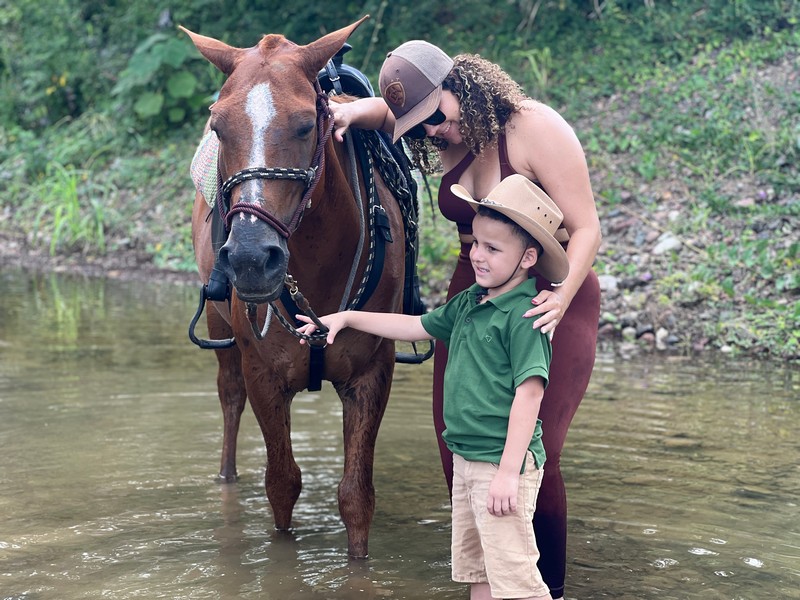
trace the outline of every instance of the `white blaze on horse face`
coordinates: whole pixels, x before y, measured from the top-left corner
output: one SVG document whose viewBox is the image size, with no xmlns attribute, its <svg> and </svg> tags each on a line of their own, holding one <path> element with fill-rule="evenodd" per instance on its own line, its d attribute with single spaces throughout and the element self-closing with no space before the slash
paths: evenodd
<svg viewBox="0 0 800 600">
<path fill-rule="evenodd" d="M 246 113 L 251 122 L 252 143 L 249 158 L 249 167 L 266 167 L 265 160 L 265 146 L 264 142 L 265 134 L 276 114 L 272 93 L 268 83 L 261 83 L 254 86 L 247 95 Z M 244 185 L 251 189 L 245 189 L 245 197 L 255 199 L 261 197 L 258 192 L 259 180 L 246 181 Z M 256 216 L 250 215 L 251 222 L 257 221 Z M 240 218 L 244 218 L 244 213 L 240 213 Z"/>
</svg>

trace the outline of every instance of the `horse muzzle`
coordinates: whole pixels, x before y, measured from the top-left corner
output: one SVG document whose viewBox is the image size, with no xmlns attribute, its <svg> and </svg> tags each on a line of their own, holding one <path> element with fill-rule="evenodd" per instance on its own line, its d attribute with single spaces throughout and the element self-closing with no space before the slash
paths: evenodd
<svg viewBox="0 0 800 600">
<path fill-rule="evenodd" d="M 286 239 L 276 233 L 274 229 L 261 222 L 243 224 L 234 222 L 228 241 L 219 250 L 217 263 L 232 283 L 237 295 L 242 301 L 259 304 L 273 301 L 280 297 L 287 269 L 289 254 L 286 243 Z"/>
</svg>

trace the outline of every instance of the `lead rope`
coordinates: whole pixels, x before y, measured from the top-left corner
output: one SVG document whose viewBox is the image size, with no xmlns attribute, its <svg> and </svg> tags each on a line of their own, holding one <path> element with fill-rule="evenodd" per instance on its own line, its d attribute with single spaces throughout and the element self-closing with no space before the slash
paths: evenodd
<svg viewBox="0 0 800 600">
<path fill-rule="evenodd" d="M 305 297 L 299 290 L 293 277 L 287 273 L 284 283 L 298 308 L 309 317 L 317 328 L 317 332 L 310 335 L 300 333 L 280 312 L 273 302 L 268 303 L 266 318 L 263 328 L 259 331 L 257 320 L 258 305 L 254 303 L 246 303 L 246 314 L 255 338 L 259 341 L 266 337 L 273 314 L 285 328 L 297 338 L 305 340 L 314 345 L 318 345 L 326 339 L 329 329 L 323 325 Z"/>
</svg>

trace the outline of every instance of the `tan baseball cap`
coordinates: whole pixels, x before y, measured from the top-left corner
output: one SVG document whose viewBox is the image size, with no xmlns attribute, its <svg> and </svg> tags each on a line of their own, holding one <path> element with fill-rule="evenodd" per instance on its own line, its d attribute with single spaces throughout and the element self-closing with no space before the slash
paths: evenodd
<svg viewBox="0 0 800 600">
<path fill-rule="evenodd" d="M 502 180 L 484 199 L 476 199 L 461 185 L 453 184 L 450 189 L 454 194 L 467 202 L 477 211 L 478 207 L 483 206 L 505 215 L 524 229 L 543 246 L 543 251 L 534 268 L 548 280 L 554 283 L 562 282 L 569 274 L 569 263 L 565 250 L 555 237 L 556 232 L 563 221 L 563 214 L 556 204 L 544 191 L 521 174 L 513 174 Z"/>
<path fill-rule="evenodd" d="M 437 46 L 421 40 L 411 40 L 388 53 L 380 72 L 379 81 L 380 92 L 396 119 L 393 137 L 394 143 L 404 134 L 433 114 L 438 108 L 441 98 L 443 82 L 453 66 L 453 60 Z"/>
</svg>

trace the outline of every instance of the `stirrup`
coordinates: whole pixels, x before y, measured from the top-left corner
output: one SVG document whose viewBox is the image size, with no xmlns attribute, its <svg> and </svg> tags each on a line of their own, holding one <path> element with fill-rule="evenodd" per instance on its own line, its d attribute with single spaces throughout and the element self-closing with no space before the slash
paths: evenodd
<svg viewBox="0 0 800 600">
<path fill-rule="evenodd" d="M 396 352 L 395 357 L 395 362 L 403 364 L 420 364 L 429 359 L 434 354 L 435 345 L 433 340 L 426 340 L 429 345 L 428 350 L 421 354 L 417 349 L 416 342 L 411 342 L 414 351 L 409 353 L 403 352 Z"/>
<path fill-rule="evenodd" d="M 230 299 L 230 288 L 228 278 L 216 262 L 210 274 L 205 294 L 207 300 L 223 302 Z"/>
<path fill-rule="evenodd" d="M 195 328 L 205 308 L 208 297 L 208 286 L 202 285 L 200 289 L 200 300 L 195 314 L 190 322 L 188 333 L 190 340 L 202 349 L 224 349 L 232 347 L 236 344 L 235 338 L 231 338 L 215 340 L 199 339 L 195 333 Z"/>
</svg>

